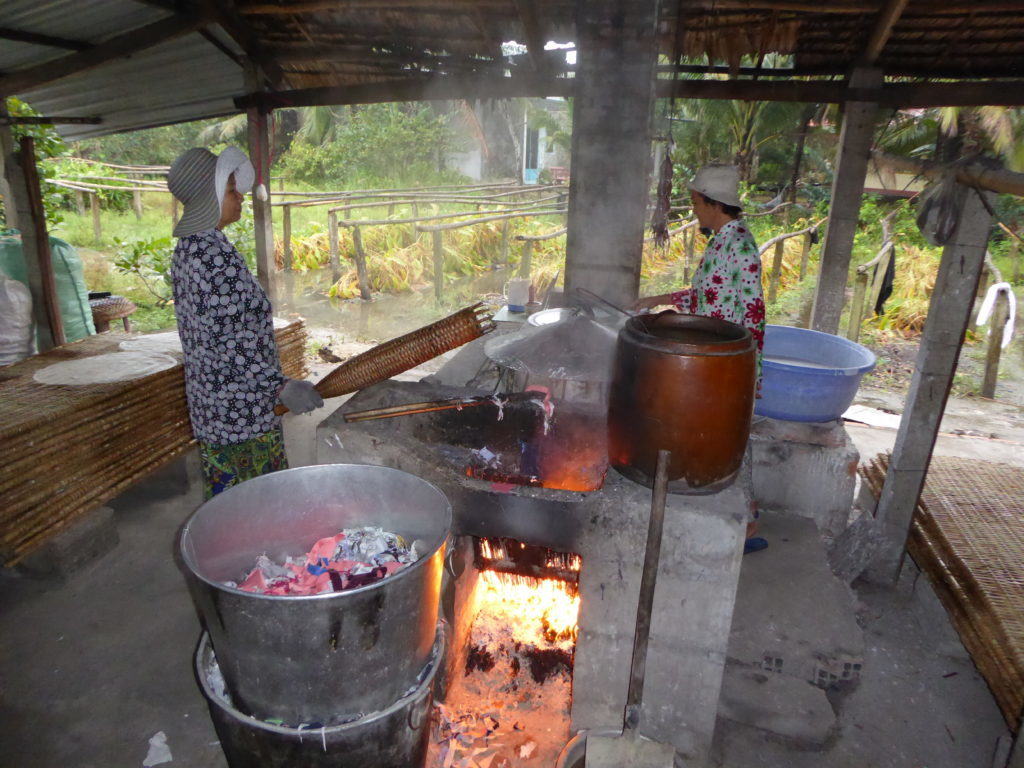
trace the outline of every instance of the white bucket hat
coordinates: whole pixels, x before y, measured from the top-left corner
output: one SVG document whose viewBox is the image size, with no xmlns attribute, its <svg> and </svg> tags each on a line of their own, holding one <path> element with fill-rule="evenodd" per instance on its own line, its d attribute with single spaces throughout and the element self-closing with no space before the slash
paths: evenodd
<svg viewBox="0 0 1024 768">
<path fill-rule="evenodd" d="M 739 179 L 739 172 L 737 166 L 724 164 L 715 164 L 706 166 L 700 169 L 688 185 L 688 189 L 702 194 L 710 199 L 729 206 L 741 207 L 738 193 Z"/>
<path fill-rule="evenodd" d="M 184 206 L 183 214 L 173 231 L 173 237 L 182 237 L 215 228 L 220 221 L 224 195 L 228 179 L 234 172 L 237 191 L 244 194 L 251 190 L 255 177 L 255 170 L 246 155 L 236 147 L 228 147 L 218 157 L 205 148 L 192 148 L 183 153 L 172 165 L 168 174 L 168 189 Z"/>
</svg>

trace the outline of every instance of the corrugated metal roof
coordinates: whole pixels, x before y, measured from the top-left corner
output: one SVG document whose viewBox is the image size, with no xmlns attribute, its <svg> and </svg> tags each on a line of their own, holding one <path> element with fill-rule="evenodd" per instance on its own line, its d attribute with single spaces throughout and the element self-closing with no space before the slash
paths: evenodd
<svg viewBox="0 0 1024 768">
<path fill-rule="evenodd" d="M 100 115 L 104 122 L 99 125 L 63 125 L 57 127 L 68 140 L 114 132 L 238 112 L 231 99 L 244 93 L 244 77 L 240 67 L 198 34 L 192 34 L 78 75 L 71 76 L 23 94 L 22 98 L 43 114 Z"/>
<path fill-rule="evenodd" d="M 140 27 L 169 16 L 167 12 L 156 7 L 131 0 L 1 0 L 0 5 L 0 26 L 18 30 L 89 43 L 96 43 L 123 32 Z M 67 50 L 45 46 L 29 45 L 0 40 L 0 72 L 7 72 L 45 62 L 67 54 Z"/>
</svg>

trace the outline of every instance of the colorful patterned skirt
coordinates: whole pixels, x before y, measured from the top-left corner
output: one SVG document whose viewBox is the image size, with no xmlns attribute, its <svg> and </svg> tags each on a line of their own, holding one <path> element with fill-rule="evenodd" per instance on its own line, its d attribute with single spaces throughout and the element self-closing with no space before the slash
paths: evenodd
<svg viewBox="0 0 1024 768">
<path fill-rule="evenodd" d="M 213 445 L 200 441 L 199 445 L 204 484 L 204 498 L 208 499 L 232 486 L 261 475 L 288 468 L 282 429 L 279 427 L 267 433 L 237 444 Z"/>
</svg>

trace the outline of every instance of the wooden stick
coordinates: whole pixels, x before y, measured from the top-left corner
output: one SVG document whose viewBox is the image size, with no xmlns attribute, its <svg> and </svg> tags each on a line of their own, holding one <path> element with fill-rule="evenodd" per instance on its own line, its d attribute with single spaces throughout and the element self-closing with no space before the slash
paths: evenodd
<svg viewBox="0 0 1024 768">
<path fill-rule="evenodd" d="M 354 258 L 357 270 L 357 278 L 360 291 L 360 296 L 362 300 L 367 301 L 372 298 L 367 268 L 366 259 L 362 244 L 361 235 L 359 227 L 352 227 L 352 233 L 354 248 Z"/>
<path fill-rule="evenodd" d="M 330 264 L 332 272 L 332 281 L 337 282 L 340 276 L 339 236 L 337 214 L 335 211 L 329 211 L 328 216 L 329 247 L 330 259 Z"/>
<path fill-rule="evenodd" d="M 808 265 L 813 236 L 810 232 L 804 233 L 801 255 L 799 275 L 799 279 L 803 280 L 806 274 Z"/>
<path fill-rule="evenodd" d="M 435 292 L 435 298 L 438 302 L 441 300 L 443 291 L 443 279 L 444 258 L 442 234 L 440 230 L 432 230 L 433 250 L 433 272 Z"/>
<path fill-rule="evenodd" d="M 283 242 L 283 261 L 284 269 L 288 271 L 292 270 L 292 253 L 291 230 L 292 226 L 291 217 L 291 203 L 283 205 L 283 228 L 282 232 Z"/>
<path fill-rule="evenodd" d="M 94 193 L 90 195 L 90 201 L 92 217 L 94 241 L 97 245 L 100 243 L 102 236 L 99 198 L 98 194 Z"/>
<path fill-rule="evenodd" d="M 768 302 L 773 304 L 776 300 L 784 254 L 785 240 L 779 240 L 775 244 L 771 279 L 770 281 Z"/>
<path fill-rule="evenodd" d="M 342 415 L 346 423 L 355 423 L 364 421 L 448 410 L 457 410 L 490 404 L 500 408 L 510 403 L 531 400 L 542 400 L 542 392 L 521 392 L 500 396 L 494 395 L 444 399 L 353 412 Z"/>
<path fill-rule="evenodd" d="M 853 300 L 851 306 L 849 322 L 847 332 L 847 337 L 850 341 L 858 342 L 862 322 L 865 311 L 865 296 L 867 291 L 868 277 L 867 271 L 862 272 L 858 270 L 855 277 L 855 284 Z"/>
<path fill-rule="evenodd" d="M 988 344 L 984 374 L 981 392 L 982 396 L 990 399 L 995 397 L 1002 346 L 1003 335 L 1005 326 L 1008 320 L 1009 306 L 1009 301 L 1005 291 L 1000 290 L 996 297 L 993 313 L 990 319 Z"/>
<path fill-rule="evenodd" d="M 507 219 L 502 225 L 502 233 L 499 256 L 494 266 L 503 265 L 508 264 L 509 234 L 510 223 Z"/>
</svg>

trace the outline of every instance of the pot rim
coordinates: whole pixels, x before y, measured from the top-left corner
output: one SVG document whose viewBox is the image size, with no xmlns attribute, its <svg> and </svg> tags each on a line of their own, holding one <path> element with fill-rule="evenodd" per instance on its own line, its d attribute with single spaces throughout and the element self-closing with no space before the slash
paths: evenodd
<svg viewBox="0 0 1024 768">
<path fill-rule="evenodd" d="M 429 561 L 441 550 L 450 546 L 453 539 L 452 527 L 453 514 L 450 500 L 435 484 L 405 471 L 378 465 L 346 464 L 321 464 L 287 469 L 250 479 L 244 482 L 259 482 L 274 475 L 307 471 L 327 467 L 358 467 L 397 473 L 414 477 L 435 491 L 444 501 L 448 519 L 447 530 L 436 545 L 412 563 L 394 573 L 374 583 L 340 592 L 330 592 L 311 595 L 270 595 L 242 590 L 212 579 L 200 572 L 190 547 L 185 546 L 192 524 L 209 501 L 203 503 L 188 519 L 182 528 L 178 540 L 178 549 L 190 575 L 216 589 L 232 594 L 257 599 L 279 601 L 307 601 L 345 598 L 384 587 L 406 577 Z M 230 493 L 237 485 L 224 491 L 215 498 L 219 498 Z"/>
<path fill-rule="evenodd" d="M 429 670 L 422 681 L 417 686 L 384 709 L 365 714 L 357 719 L 345 723 L 317 728 L 305 728 L 276 725 L 244 713 L 210 689 L 203 666 L 208 655 L 215 663 L 216 655 L 208 632 L 203 630 L 194 657 L 194 672 L 205 698 L 236 721 L 285 736 L 309 736 L 315 738 L 316 734 L 333 735 L 364 726 L 390 716 L 421 696 L 431 687 L 445 655 L 446 641 L 443 621 L 438 621 L 431 657 L 428 662 Z"/>
<path fill-rule="evenodd" d="M 717 356 L 731 356 L 744 353 L 757 348 L 753 336 L 748 329 L 738 324 L 712 317 L 679 313 L 671 310 L 655 314 L 639 315 L 627 320 L 620 333 L 620 341 L 627 340 L 632 344 L 654 352 L 676 356 L 712 357 Z M 652 334 L 647 330 L 649 326 L 661 319 L 678 320 L 678 325 L 691 325 L 716 326 L 721 329 L 739 333 L 738 338 L 726 339 L 695 344 L 668 339 Z"/>
</svg>

